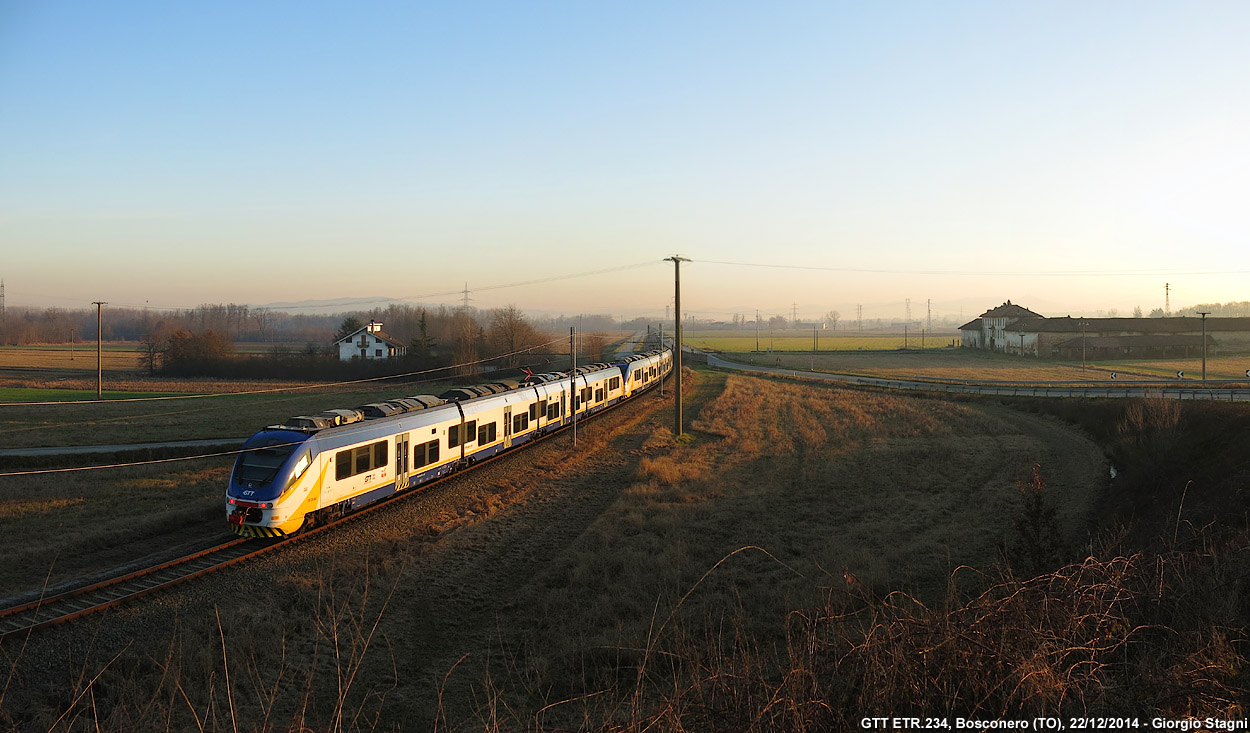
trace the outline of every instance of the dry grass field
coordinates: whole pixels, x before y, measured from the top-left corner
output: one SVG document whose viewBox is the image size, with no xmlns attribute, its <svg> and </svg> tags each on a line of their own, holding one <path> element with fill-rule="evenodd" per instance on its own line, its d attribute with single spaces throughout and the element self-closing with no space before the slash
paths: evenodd
<svg viewBox="0 0 1250 733">
<path fill-rule="evenodd" d="M 76 344 L 72 350 L 66 345 L 24 346 L 0 346 L 0 370 L 17 367 L 53 370 L 74 370 L 94 373 L 96 369 L 96 346 L 94 342 L 89 344 Z M 137 371 L 140 367 L 142 354 L 137 344 L 130 342 L 110 343 L 102 344 L 101 363 L 102 369 L 107 372 Z"/>
<path fill-rule="evenodd" d="M 1201 554 L 1146 557 L 1119 552 L 1066 567 L 1093 552 L 1089 533 L 1109 481 L 1103 449 L 1056 419 L 977 400 L 954 401 L 706 372 L 689 375 L 688 434 L 673 437 L 668 401 L 653 396 L 586 428 L 577 452 L 562 438 L 478 471 L 288 556 L 233 570 L 77 631 L 49 632 L 27 646 L 0 645 L 16 672 L 0 697 L 0 724 L 14 729 L 387 730 L 841 730 L 870 711 L 1008 718 L 1064 710 L 1071 714 L 1236 714 L 1244 668 L 1232 601 L 1217 603 L 1206 589 L 1227 589 L 1246 568 L 1219 563 L 1213 541 L 1203 541 Z M 0 483 L 0 498 L 15 533 L 0 548 L 31 567 L 0 575 L 11 591 L 36 587 L 48 566 L 140 545 L 110 541 L 143 505 L 145 532 L 164 522 L 194 533 L 219 531 L 222 464 L 166 471 L 95 475 L 86 480 Z"/>
<path fill-rule="evenodd" d="M 1197 381 L 1201 375 L 1201 361 L 1197 359 L 1184 360 L 1087 362 L 1084 369 L 1079 362 L 1040 360 L 961 349 L 939 349 L 922 351 L 897 351 L 770 354 L 743 353 L 727 354 L 726 357 L 739 362 L 757 365 L 891 378 L 951 380 L 988 380 L 1010 382 L 1046 381 L 1071 383 L 1110 380 L 1115 373 L 1116 379 L 1124 381 L 1174 379 L 1177 371 L 1185 371 L 1185 382 Z M 1250 366 L 1250 356 L 1226 356 L 1207 359 L 1208 379 L 1246 380 L 1246 371 Z"/>
<path fill-rule="evenodd" d="M 377 622 L 394 658 L 374 658 L 361 686 L 395 684 L 379 710 L 384 722 L 443 720 L 490 728 L 484 701 L 491 701 L 501 727 L 563 725 L 582 716 L 644 715 L 657 702 L 653 688 L 637 699 L 634 677 L 649 667 L 663 680 L 695 670 L 676 663 L 704 639 L 717 647 L 741 633 L 764 651 L 784 646 L 787 613 L 820 599 L 826 587 L 847 577 L 876 594 L 900 587 L 936 602 L 943 594 L 949 572 L 963 564 L 992 564 L 1019 502 L 1015 479 L 1036 463 L 1046 466 L 1066 539 L 1078 539 L 1105 469 L 1097 448 L 1048 420 L 1001 409 L 702 372 L 690 401 L 691 438 L 675 441 L 657 400 L 644 420 L 626 429 L 583 435 L 583 449 L 608 458 L 611 481 L 571 461 L 566 447 L 540 460 L 533 488 L 510 490 L 455 511 L 455 521 L 413 524 L 337 554 L 336 567 L 290 576 L 283 598 L 297 588 L 357 588 L 360 577 L 394 595 L 378 619 L 369 601 L 343 589 L 340 623 Z M 19 521 L 0 549 L 19 560 L 0 577 L 9 593 L 67 580 L 98 555 L 117 563 L 139 536 L 201 538 L 220 530 L 220 488 L 227 466 L 191 466 L 0 482 L 6 514 Z M 544 510 L 543 476 L 567 466 L 592 482 L 581 500 L 598 507 L 556 552 L 501 556 L 480 571 L 515 578 L 507 596 L 476 610 L 458 609 L 457 594 L 430 597 L 430 579 L 403 569 L 414 564 L 454 579 L 468 558 L 508 548 L 507 535 L 496 534 L 514 516 L 529 516 L 531 537 L 568 510 Z M 289 654 L 318 647 L 302 634 L 325 623 L 325 606 L 299 604 L 295 617 L 266 605 L 265 595 L 219 600 L 225 617 L 269 619 L 288 634 Z M 180 664 L 197 686 L 223 684 L 212 658 Z M 612 690 L 585 703 L 538 712 L 561 697 L 593 690 Z M 465 652 L 471 654 L 445 682 L 442 706 L 426 683 L 447 674 Z M 377 555 L 380 544 L 401 549 L 381 563 L 351 558 Z M 256 698 L 239 690 L 235 705 L 257 715 Z M 414 623 L 438 632 L 429 642 L 405 628 Z M 198 621 L 211 641 L 216 615 Z M 225 708 L 214 709 L 218 725 L 227 724 Z M 469 582 L 490 586 L 498 582 L 479 576 Z M 385 684 L 390 664 L 400 673 Z M 224 634 L 241 633 L 232 621 Z"/>
</svg>

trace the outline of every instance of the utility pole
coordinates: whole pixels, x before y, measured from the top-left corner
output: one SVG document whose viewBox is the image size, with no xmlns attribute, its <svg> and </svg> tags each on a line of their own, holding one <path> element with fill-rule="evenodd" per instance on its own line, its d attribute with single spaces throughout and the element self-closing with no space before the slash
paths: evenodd
<svg viewBox="0 0 1250 733">
<path fill-rule="evenodd" d="M 577 445 L 577 418 L 576 361 L 577 361 L 576 342 L 576 331 L 575 327 L 570 327 L 570 353 L 571 357 L 570 380 L 570 396 L 572 435 L 573 446 Z"/>
<path fill-rule="evenodd" d="M 1211 312 L 1198 312 L 1202 319 L 1202 381 L 1205 382 L 1207 377 L 1206 372 L 1207 343 L 1206 334 L 1206 327 L 1205 323 L 1206 317 Z"/>
<path fill-rule="evenodd" d="M 1086 326 L 1088 325 L 1086 321 L 1082 320 L 1080 324 L 1082 328 L 1082 369 L 1086 369 Z"/>
<path fill-rule="evenodd" d="M 756 309 L 755 324 L 755 350 L 757 354 L 759 351 L 759 337 L 760 333 L 759 326 L 760 315 L 758 309 Z"/>
<path fill-rule="evenodd" d="M 676 325 L 674 350 L 675 354 L 675 429 L 674 438 L 683 434 L 682 395 L 682 335 L 680 285 L 680 262 L 691 260 L 675 255 L 665 260 L 674 262 L 675 268 L 675 321 Z"/>
<path fill-rule="evenodd" d="M 857 330 L 862 332 L 863 328 L 862 319 L 863 305 L 858 303 L 856 307 L 857 311 L 856 321 L 857 323 Z"/>
<path fill-rule="evenodd" d="M 97 305 L 97 399 L 102 399 L 102 305 L 107 303 L 99 300 L 92 303 Z"/>
</svg>

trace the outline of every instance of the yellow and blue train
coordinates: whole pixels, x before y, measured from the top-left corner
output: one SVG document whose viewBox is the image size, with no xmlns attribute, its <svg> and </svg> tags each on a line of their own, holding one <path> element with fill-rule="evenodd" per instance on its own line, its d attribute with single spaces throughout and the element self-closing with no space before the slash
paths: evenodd
<svg viewBox="0 0 1250 733">
<path fill-rule="evenodd" d="M 654 387 L 672 368 L 672 351 L 665 349 L 629 356 L 611 364 L 601 363 L 579 367 L 575 372 L 535 375 L 518 384 L 501 382 L 451 390 L 438 396 L 421 395 L 295 418 L 260 431 L 246 441 L 235 464 L 226 493 L 226 516 L 235 534 L 256 537 L 280 537 L 329 520 L 400 491 L 409 490 L 502 451 L 520 447 L 534 437 L 569 425 L 575 413 L 580 419 Z"/>
</svg>

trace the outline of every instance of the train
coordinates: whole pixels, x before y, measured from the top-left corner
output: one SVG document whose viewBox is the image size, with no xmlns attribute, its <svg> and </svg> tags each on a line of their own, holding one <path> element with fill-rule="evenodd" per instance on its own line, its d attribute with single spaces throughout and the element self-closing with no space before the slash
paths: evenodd
<svg viewBox="0 0 1250 733">
<path fill-rule="evenodd" d="M 672 350 L 666 348 L 623 357 L 613 363 L 593 363 L 569 372 L 527 375 L 524 380 L 495 382 L 451 389 L 439 395 L 418 395 L 289 418 L 281 424 L 266 427 L 248 438 L 236 459 L 225 495 L 227 521 L 232 532 L 243 537 L 278 538 L 317 526 L 396 493 L 411 490 L 503 451 L 518 449 L 538 437 L 610 407 L 654 388 L 673 368 Z"/>
</svg>

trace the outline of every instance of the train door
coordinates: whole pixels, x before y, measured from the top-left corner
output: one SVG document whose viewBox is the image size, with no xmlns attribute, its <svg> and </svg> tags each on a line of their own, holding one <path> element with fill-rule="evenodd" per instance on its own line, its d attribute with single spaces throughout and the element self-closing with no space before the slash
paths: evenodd
<svg viewBox="0 0 1250 733">
<path fill-rule="evenodd" d="M 504 448 L 510 448 L 512 444 L 512 407 L 508 406 L 504 408 L 503 427 L 504 438 L 503 443 Z"/>
<path fill-rule="evenodd" d="M 409 465 L 410 458 L 409 437 L 409 433 L 403 433 L 395 437 L 395 469 L 396 491 L 406 489 L 409 485 Z"/>
</svg>

